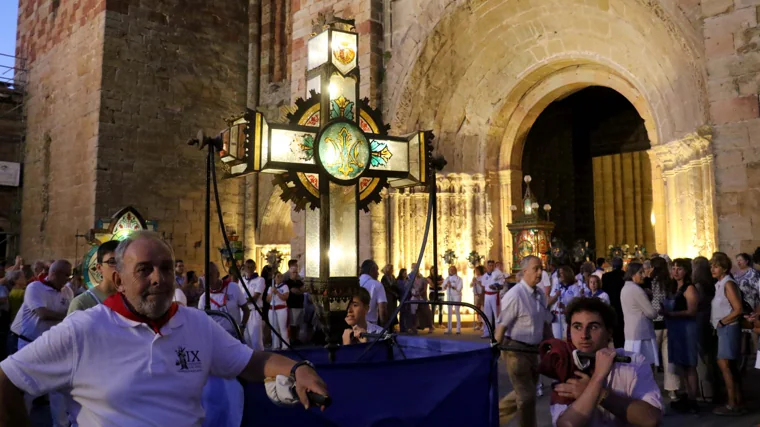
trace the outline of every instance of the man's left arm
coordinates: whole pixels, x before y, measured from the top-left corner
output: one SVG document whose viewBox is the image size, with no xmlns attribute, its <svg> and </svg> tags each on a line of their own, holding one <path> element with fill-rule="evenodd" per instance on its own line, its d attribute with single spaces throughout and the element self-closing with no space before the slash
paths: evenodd
<svg viewBox="0 0 760 427">
<path fill-rule="evenodd" d="M 242 325 L 244 328 L 247 323 L 250 316 L 250 310 L 247 304 L 247 298 L 245 292 L 241 287 L 246 286 L 242 283 L 238 283 L 237 289 L 235 292 L 237 293 L 236 297 L 239 302 L 239 307 L 243 314 Z"/>
<path fill-rule="evenodd" d="M 377 296 L 378 316 L 378 324 L 384 324 L 387 320 L 389 315 L 387 309 L 387 298 L 384 287 L 382 286 L 375 286 L 375 291 Z"/>
</svg>

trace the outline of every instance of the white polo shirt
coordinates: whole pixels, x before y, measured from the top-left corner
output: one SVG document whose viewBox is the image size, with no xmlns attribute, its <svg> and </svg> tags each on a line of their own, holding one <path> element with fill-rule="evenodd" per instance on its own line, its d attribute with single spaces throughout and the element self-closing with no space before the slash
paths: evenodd
<svg viewBox="0 0 760 427">
<path fill-rule="evenodd" d="M 239 326 L 242 321 L 242 315 L 240 307 L 247 305 L 247 300 L 240 286 L 237 282 L 229 282 L 222 292 L 217 293 L 211 292 L 210 309 L 228 313 Z M 211 317 L 230 332 L 234 332 L 234 328 L 230 325 L 228 320 L 219 316 L 213 316 Z M 205 292 L 201 295 L 197 308 L 201 310 L 205 310 L 206 296 Z"/>
<path fill-rule="evenodd" d="M 41 308 L 45 308 L 65 315 L 68 311 L 68 307 L 73 297 L 71 290 L 65 287 L 59 291 L 39 281 L 35 281 L 27 286 L 24 295 L 24 301 L 15 318 L 11 327 L 11 331 L 24 336 L 32 340 L 36 339 L 44 332 L 60 322 L 56 320 L 41 320 L 34 310 Z"/>
<path fill-rule="evenodd" d="M 366 315 L 366 320 L 371 323 L 378 324 L 378 303 L 387 303 L 387 299 L 385 290 L 381 283 L 370 276 L 366 274 L 360 275 L 360 284 L 363 288 L 367 289 L 370 295 L 370 306 Z"/>
<path fill-rule="evenodd" d="M 253 351 L 232 337 L 202 311 L 180 306 L 174 316 L 156 333 L 146 324 L 127 319 L 104 305 L 99 305 L 85 311 L 77 311 L 29 345 L 0 363 L 0 367 L 14 384 L 26 393 L 40 395 L 59 389 L 68 390 L 77 406 L 74 410 L 78 424 L 84 426 L 200 426 L 204 415 L 201 403 L 202 390 L 209 375 L 227 378 L 237 377 L 248 363 Z"/>
<path fill-rule="evenodd" d="M 252 297 L 256 293 L 260 293 L 260 296 L 256 300 L 256 304 L 259 308 L 263 307 L 262 301 L 264 297 L 264 293 L 266 284 L 264 277 L 257 276 L 257 277 L 248 279 L 244 277 L 242 280 L 243 286 L 245 286 L 249 292 Z M 258 312 L 255 309 L 252 303 L 247 303 L 252 312 L 252 316 L 255 312 L 258 316 Z"/>
</svg>

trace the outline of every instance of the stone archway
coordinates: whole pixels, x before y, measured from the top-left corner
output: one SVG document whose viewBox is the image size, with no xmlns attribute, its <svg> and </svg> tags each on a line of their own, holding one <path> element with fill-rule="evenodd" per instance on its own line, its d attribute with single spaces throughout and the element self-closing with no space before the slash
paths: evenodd
<svg viewBox="0 0 760 427">
<path fill-rule="evenodd" d="M 260 269 L 266 264 L 266 253 L 272 249 L 276 249 L 283 253 L 283 261 L 287 262 L 291 254 L 291 241 L 295 237 L 293 221 L 291 219 L 291 212 L 292 208 L 290 204 L 285 202 L 281 198 L 282 190 L 275 186 L 264 207 L 260 222 L 257 228 L 255 249 L 253 257 Z"/>
<path fill-rule="evenodd" d="M 551 102 L 590 85 L 609 87 L 627 98 L 643 118 L 653 148 L 649 152 L 653 165 L 655 200 L 667 200 L 655 208 L 658 249 L 679 257 L 712 251 L 715 239 L 712 174 L 709 130 L 702 127 L 707 121 L 705 80 L 701 56 L 701 37 L 671 1 L 601 0 L 592 3 L 578 0 L 511 1 L 481 0 L 423 0 L 401 18 L 409 22 L 407 27 L 394 22 L 394 32 L 405 33 L 401 42 L 395 45 L 386 73 L 386 81 L 400 83 L 388 86 L 385 105 L 395 129 L 404 131 L 418 127 L 433 128 L 437 134 L 437 149 L 447 157 L 451 173 L 486 173 L 494 223 L 491 255 L 501 257 L 509 247 L 509 237 L 505 231 L 511 212 L 507 208 L 520 193 L 520 160 L 525 136 L 538 115 Z M 678 205 L 666 195 L 677 195 Z"/>
</svg>

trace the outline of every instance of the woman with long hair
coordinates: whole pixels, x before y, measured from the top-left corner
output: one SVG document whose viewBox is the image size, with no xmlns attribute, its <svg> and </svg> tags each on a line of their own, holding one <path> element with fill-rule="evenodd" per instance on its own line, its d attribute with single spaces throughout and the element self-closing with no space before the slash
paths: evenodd
<svg viewBox="0 0 760 427">
<path fill-rule="evenodd" d="M 687 398 L 671 402 L 671 407 L 679 411 L 698 412 L 697 399 L 697 368 L 698 358 L 696 317 L 698 310 L 699 294 L 692 282 L 692 269 L 691 260 L 680 258 L 673 261 L 671 286 L 670 295 L 662 310 L 668 332 L 668 353 L 670 360 L 680 371 L 682 384 L 686 385 Z"/>
<path fill-rule="evenodd" d="M 715 356 L 717 351 L 717 341 L 715 335 L 715 331 L 710 322 L 711 306 L 712 300 L 715 294 L 715 280 L 711 274 L 709 260 L 705 257 L 695 257 L 692 263 L 693 271 L 692 280 L 699 295 L 699 300 L 696 319 L 698 338 L 697 342 L 698 350 L 698 363 L 697 367 L 698 381 L 698 399 L 707 402 L 712 402 L 716 392 L 715 374 L 718 370 Z"/>
<path fill-rule="evenodd" d="M 718 280 L 715 286 L 715 294 L 711 306 L 711 321 L 717 332 L 718 340 L 717 362 L 726 386 L 727 398 L 727 404 L 714 410 L 715 415 L 743 415 L 742 403 L 741 382 L 738 367 L 741 356 L 741 331 L 740 320 L 743 314 L 743 310 L 739 287 L 730 275 L 732 264 L 731 260 L 725 253 L 716 252 L 710 261 L 712 277 Z"/>
<path fill-rule="evenodd" d="M 653 321 L 658 314 L 641 286 L 644 282 L 643 267 L 642 263 L 630 262 L 624 277 L 625 283 L 621 292 L 621 298 L 624 317 L 625 341 L 624 349 L 631 352 L 640 353 L 650 365 L 659 366 L 659 358 Z"/>
<path fill-rule="evenodd" d="M 671 273 L 669 264 L 667 259 L 663 255 L 658 257 L 651 259 L 652 270 L 650 275 L 651 281 L 651 292 L 652 306 L 658 311 L 658 315 L 653 321 L 658 351 L 662 356 L 662 365 L 664 372 L 664 388 L 668 393 L 671 400 L 678 400 L 677 391 L 681 388 L 680 379 L 676 371 L 676 367 L 669 361 L 668 346 L 668 333 L 663 316 L 659 312 L 663 305 L 667 296 L 667 291 L 671 282 Z"/>
</svg>

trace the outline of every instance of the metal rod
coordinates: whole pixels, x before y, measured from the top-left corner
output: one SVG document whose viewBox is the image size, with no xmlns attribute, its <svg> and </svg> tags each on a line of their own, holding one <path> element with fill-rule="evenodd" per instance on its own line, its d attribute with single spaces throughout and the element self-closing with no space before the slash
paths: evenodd
<svg viewBox="0 0 760 427">
<path fill-rule="evenodd" d="M 211 169 L 213 166 L 213 144 L 209 143 L 206 164 L 206 193 L 205 216 L 204 231 L 205 239 L 204 246 L 205 268 L 204 276 L 205 278 L 205 309 L 207 312 L 211 310 L 210 297 L 210 221 L 211 195 Z"/>
<path fill-rule="evenodd" d="M 437 244 L 438 240 L 437 225 L 438 216 L 437 189 L 437 173 L 435 169 L 433 169 L 432 176 L 432 180 L 431 184 L 433 188 L 431 192 L 431 202 L 433 205 L 433 221 L 432 225 L 433 245 L 433 269 L 434 273 L 432 278 L 434 289 L 434 301 L 439 301 L 439 289 L 438 278 L 439 274 L 438 267 L 438 248 Z M 438 324 L 442 325 L 442 307 L 439 307 Z"/>
</svg>

